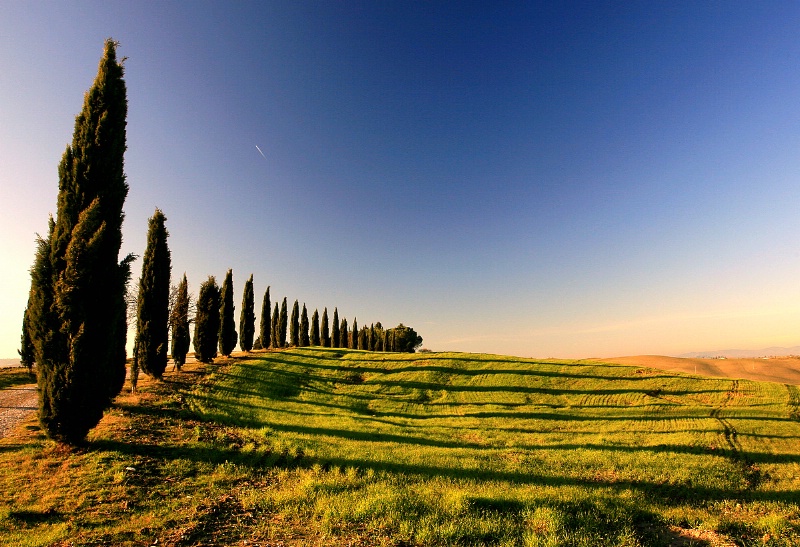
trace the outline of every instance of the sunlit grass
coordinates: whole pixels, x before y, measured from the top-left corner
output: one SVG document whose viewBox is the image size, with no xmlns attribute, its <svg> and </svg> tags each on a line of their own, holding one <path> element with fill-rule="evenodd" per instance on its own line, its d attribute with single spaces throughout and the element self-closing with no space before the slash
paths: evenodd
<svg viewBox="0 0 800 547">
<path fill-rule="evenodd" d="M 0 368 L 0 389 L 4 389 L 20 385 L 36 383 L 36 376 L 27 370 L 29 369 L 22 367 L 9 367 L 7 368 Z"/>
<path fill-rule="evenodd" d="M 347 545 L 797 545 L 800 541 L 800 424 L 796 415 L 799 398 L 796 386 L 694 377 L 634 367 L 466 354 L 388 354 L 315 348 L 255 354 L 209 370 L 214 373 L 194 385 L 195 373 L 168 376 L 169 383 L 143 382 L 140 395 L 121 397 L 83 450 L 62 450 L 32 429 L 0 443 L 0 544 L 48 545 L 64 539 L 126 545 L 158 540 L 160 545 L 226 544 Z"/>
<path fill-rule="evenodd" d="M 200 411 L 218 421 L 260 430 L 324 469 L 354 469 L 373 472 L 368 485 L 322 490 L 298 517 L 360 529 L 392 530 L 391 537 L 422 543 L 509 543 L 548 541 L 554 544 L 633 544 L 652 541 L 670 525 L 728 530 L 732 515 L 741 515 L 742 534 L 757 534 L 765 526 L 749 512 L 781 507 L 780 525 L 768 532 L 771 541 L 796 541 L 798 509 L 794 495 L 800 488 L 799 423 L 790 419 L 790 388 L 781 385 L 719 379 L 706 379 L 630 367 L 455 354 L 387 355 L 317 349 L 273 353 L 219 373 L 216 384 L 193 399 Z M 530 532 L 541 524 L 523 525 L 538 510 L 540 515 L 582 514 L 586 517 L 562 526 L 551 523 L 544 534 Z M 415 506 L 412 518 L 399 509 L 380 512 L 386 505 Z M 461 499 L 460 512 L 441 506 L 446 499 Z M 307 514 L 316 505 L 325 507 L 325 512 Z M 432 486 L 435 496 L 419 497 Z"/>
</svg>

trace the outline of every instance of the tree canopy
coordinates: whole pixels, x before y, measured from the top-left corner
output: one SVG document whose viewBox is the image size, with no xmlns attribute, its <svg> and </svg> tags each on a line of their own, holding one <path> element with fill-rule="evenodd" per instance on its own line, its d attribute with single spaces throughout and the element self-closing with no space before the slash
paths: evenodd
<svg viewBox="0 0 800 547">
<path fill-rule="evenodd" d="M 156 378 L 161 378 L 167 366 L 169 335 L 169 304 L 171 269 L 171 255 L 167 244 L 168 232 L 165 225 L 166 219 L 162 211 L 156 209 L 149 221 L 147 244 L 142 263 L 142 273 L 139 281 L 136 338 L 135 343 L 136 353 L 135 358 L 138 365 L 147 374 Z"/>
<path fill-rule="evenodd" d="M 40 395 L 39 415 L 44 431 L 53 439 L 72 444 L 82 443 L 90 429 L 97 424 L 114 396 L 119 393 L 125 380 L 127 316 L 125 298 L 133 254 L 118 260 L 122 239 L 123 205 L 128 192 L 124 171 L 126 143 L 127 94 L 122 64 L 116 60 L 117 43 L 109 38 L 105 43 L 96 78 L 84 97 L 83 108 L 75 120 L 72 143 L 67 146 L 58 168 L 59 181 L 56 220 L 51 219 L 47 238 L 39 238 L 35 262 L 31 272 L 31 300 L 27 320 L 37 366 Z"/>
</svg>

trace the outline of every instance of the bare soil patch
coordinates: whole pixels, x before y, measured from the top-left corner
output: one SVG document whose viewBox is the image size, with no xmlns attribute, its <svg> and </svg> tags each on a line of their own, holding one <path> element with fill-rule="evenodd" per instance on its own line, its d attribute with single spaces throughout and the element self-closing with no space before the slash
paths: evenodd
<svg viewBox="0 0 800 547">
<path fill-rule="evenodd" d="M 38 403 L 38 396 L 36 384 L 24 384 L 0 390 L 0 439 L 8 433 L 18 424 L 36 411 Z"/>
<path fill-rule="evenodd" d="M 734 378 L 773 382 L 787 384 L 800 385 L 800 358 L 796 357 L 752 358 L 728 359 L 693 358 L 682 358 L 652 355 L 642 355 L 601 359 L 592 359 L 591 361 L 603 362 L 646 367 L 669 371 L 700 375 L 710 377 Z"/>
</svg>

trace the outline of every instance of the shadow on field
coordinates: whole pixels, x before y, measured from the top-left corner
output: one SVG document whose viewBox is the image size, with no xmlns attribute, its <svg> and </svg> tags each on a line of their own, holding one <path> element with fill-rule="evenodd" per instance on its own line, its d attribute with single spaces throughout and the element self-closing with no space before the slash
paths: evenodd
<svg viewBox="0 0 800 547">
<path fill-rule="evenodd" d="M 256 429 L 267 427 L 273 430 L 294 433 L 309 436 L 328 437 L 365 442 L 405 444 L 415 446 L 473 449 L 495 451 L 499 448 L 476 442 L 441 440 L 409 434 L 396 434 L 300 425 L 249 419 L 242 414 L 233 420 L 228 416 L 213 417 L 216 421 Z M 682 455 L 708 455 L 739 459 L 741 455 L 729 449 L 675 444 L 662 444 L 651 446 L 629 446 L 614 444 L 568 443 L 556 444 L 551 443 L 546 445 L 514 444 L 515 449 L 528 451 L 533 454 L 540 451 L 566 451 L 583 449 L 602 452 L 619 453 L 643 453 L 662 454 L 667 457 Z M 800 464 L 800 454 L 778 454 L 748 450 L 744 456 L 750 464 Z M 503 417 L 519 419 L 580 420 L 585 418 L 570 414 L 530 413 L 510 413 L 502 413 Z M 273 412 L 309 416 L 319 416 L 315 413 L 273 408 Z M 475 413 L 457 417 L 484 417 L 488 415 L 495 416 L 497 413 Z M 498 428 L 512 433 L 525 432 L 524 428 Z M 346 410 L 351 407 L 327 404 L 322 405 Z M 387 422 L 400 427 L 409 425 L 403 423 Z M 390 413 L 375 413 L 380 417 Z M 793 436 L 783 436 L 783 438 L 800 438 Z M 320 403 L 310 403 L 314 406 L 320 406 Z M 198 397 L 209 402 L 209 398 Z M 372 416 L 362 419 L 372 420 Z M 719 433 L 718 429 L 709 432 Z M 675 433 L 671 429 L 667 433 Z M 774 436 L 761 436 L 769 438 Z"/>
<path fill-rule="evenodd" d="M 638 536 L 648 544 L 704 546 L 712 543 L 699 538 L 686 539 L 656 515 L 635 506 L 629 495 L 632 489 L 664 507 L 750 501 L 796 504 L 797 491 L 757 489 L 761 464 L 800 464 L 800 455 L 739 450 L 735 429 L 686 429 L 722 435 L 733 440 L 716 448 L 669 443 L 644 446 L 579 442 L 579 437 L 565 437 L 566 442 L 538 445 L 515 442 L 512 449 L 525 454 L 518 466 L 497 466 L 493 469 L 381 460 L 371 454 L 412 452 L 417 448 L 463 450 L 488 458 L 501 457 L 509 448 L 481 440 L 481 431 L 498 431 L 510 436 L 555 431 L 561 421 L 584 422 L 586 430 L 602 430 L 603 423 L 631 422 L 631 428 L 653 435 L 654 424 L 665 419 L 654 407 L 668 408 L 670 420 L 716 420 L 729 424 L 718 413 L 730 397 L 728 383 L 720 380 L 719 389 L 677 390 L 664 386 L 654 389 L 653 382 L 686 377 L 649 372 L 648 383 L 625 367 L 591 364 L 588 375 L 564 365 L 560 371 L 552 370 L 554 363 L 540 363 L 550 370 L 539 370 L 533 360 L 516 369 L 513 362 L 463 358 L 489 368 L 468 369 L 446 365 L 448 358 L 425 355 L 410 363 L 408 356 L 381 355 L 366 363 L 343 358 L 343 350 L 313 348 L 313 352 L 288 350 L 257 355 L 242 365 L 214 370 L 215 382 L 188 395 L 197 412 L 186 411 L 181 404 L 157 408 L 135 405 L 118 405 L 124 412 L 143 417 L 199 420 L 196 430 L 220 428 L 219 424 L 297 435 L 317 447 L 332 446 L 343 440 L 361 443 L 355 456 L 333 453 L 315 457 L 298 450 L 274 450 L 271 437 L 235 439 L 236 430 L 173 444 L 162 442 L 157 431 L 149 438 L 93 441 L 91 450 L 109 450 L 126 456 L 244 466 L 256 472 L 276 468 L 332 468 L 395 473 L 423 480 L 438 478 L 456 481 L 483 481 L 546 487 L 575 487 L 600 490 L 602 502 L 553 501 L 553 507 L 565 515 L 566 524 L 579 528 L 633 519 Z M 677 484 L 653 480 L 623 480 L 611 476 L 577 477 L 525 465 L 544 452 L 569 452 L 579 450 L 605 453 L 601 459 L 613 459 L 615 454 L 639 454 L 673 461 L 688 455 L 719 457 L 734 462 L 742 487 L 720 488 L 689 485 L 691 479 Z M 515 499 L 472 498 L 469 504 L 479 511 L 522 515 L 529 507 Z M 637 406 L 594 403 L 590 397 L 625 397 L 629 394 L 647 402 Z M 792 421 L 788 418 L 757 416 L 754 412 L 736 416 L 736 420 Z M 430 398 L 440 392 L 477 400 L 437 402 Z M 682 408 L 679 398 L 687 395 L 716 402 L 693 401 Z M 508 394 L 524 397 L 527 403 L 507 402 Z M 500 384 L 474 385 L 481 376 Z M 157 470 L 151 470 L 150 480 L 164 480 Z M 594 515 L 570 523 L 573 515 Z M 389 424 L 397 429 L 386 432 L 379 424 Z M 622 374 L 596 374 L 605 368 Z M 397 374 L 416 374 L 406 381 Z M 754 437 L 776 438 L 765 434 L 748 434 Z M 343 422 L 327 421 L 333 417 L 344 417 Z M 553 398 L 581 403 L 563 404 Z M 533 385 L 540 376 L 546 385 Z M 663 434 L 673 434 L 681 430 L 663 430 Z M 710 484 L 738 484 L 735 480 Z M 593 414 L 593 407 L 608 410 Z"/>
<path fill-rule="evenodd" d="M 667 506 L 689 503 L 705 503 L 724 500 L 796 503 L 797 491 L 761 491 L 745 489 L 721 489 L 664 484 L 645 481 L 618 481 L 601 479 L 585 480 L 562 476 L 544 476 L 531 473 L 380 462 L 366 458 L 350 458 L 333 455 L 322 458 L 296 453 L 265 451 L 243 451 L 228 439 L 225 446 L 214 444 L 181 446 L 168 444 L 99 439 L 92 442 L 90 450 L 111 451 L 130 456 L 155 457 L 170 460 L 182 459 L 197 462 L 221 464 L 227 462 L 259 470 L 275 467 L 294 468 L 300 467 L 307 468 L 318 465 L 325 469 L 336 467 L 399 473 L 424 479 L 436 477 L 458 480 L 498 481 L 519 485 L 534 485 L 550 487 L 577 486 L 588 488 L 609 489 L 621 493 L 630 489 L 639 490 Z M 399 442 L 424 446 L 435 446 L 469 448 L 470 444 L 439 443 L 429 439 L 390 435 L 359 435 L 354 431 L 273 424 L 252 424 L 242 423 L 246 427 L 269 427 L 277 430 L 297 432 L 314 435 L 340 436 L 352 439 L 380 442 Z M 561 445 L 542 449 L 568 450 L 582 448 L 609 450 L 638 451 L 634 448 L 578 445 Z M 677 453 L 692 452 L 684 447 L 666 446 L 649 449 L 669 457 Z M 150 415 L 155 413 L 141 407 L 131 406 L 124 409 L 130 413 Z M 777 461 L 799 462 L 797 458 L 783 460 L 779 456 Z M 156 413 L 163 418 L 165 411 Z M 774 455 L 764 455 L 765 460 Z"/>
<path fill-rule="evenodd" d="M 245 466 L 256 472 L 272 468 L 288 469 L 307 468 L 318 465 L 324 470 L 353 468 L 361 474 L 368 470 L 398 473 L 424 480 L 435 477 L 445 477 L 456 481 L 465 480 L 505 481 L 517 484 L 535 484 L 545 486 L 575 486 L 611 489 L 613 494 L 601 500 L 550 500 L 536 506 L 547 507 L 558 514 L 564 527 L 570 530 L 579 530 L 596 537 L 607 537 L 610 532 L 619 532 L 625 527 L 635 529 L 637 538 L 645 545 L 663 545 L 704 547 L 712 544 L 695 538 L 690 543 L 677 531 L 663 522 L 660 516 L 644 510 L 613 491 L 621 493 L 632 488 L 640 488 L 658 496 L 664 504 L 704 503 L 716 499 L 740 498 L 731 493 L 709 491 L 693 492 L 689 499 L 685 488 L 663 488 L 655 494 L 652 484 L 625 483 L 609 484 L 601 482 L 591 483 L 564 478 L 542 477 L 513 473 L 484 472 L 427 466 L 399 465 L 379 465 L 369 459 L 331 458 L 320 459 L 287 452 L 246 453 L 234 448 L 215 447 L 181 447 L 158 444 L 99 440 L 92 443 L 92 450 L 112 451 L 128 457 L 182 460 L 204 463 Z M 523 521 L 531 506 L 516 499 L 473 496 L 468 499 L 470 510 L 482 514 L 497 513 L 512 521 Z M 140 475 L 134 484 L 141 486 L 173 478 L 160 475 L 157 466 L 141 466 L 136 470 Z M 31 525 L 60 517 L 55 513 L 33 514 L 19 514 L 16 518 Z M 494 544 L 493 532 L 487 532 L 485 544 Z M 753 499 L 784 500 L 791 495 L 787 492 L 785 496 Z M 482 539 L 473 535 L 472 540 Z"/>
<path fill-rule="evenodd" d="M 791 503 L 796 500 L 796 491 L 760 491 L 749 488 L 727 489 L 665 484 L 647 481 L 621 481 L 596 478 L 589 480 L 557 475 L 541 475 L 529 472 L 419 465 L 340 456 L 314 457 L 302 454 L 274 453 L 270 451 L 241 451 L 239 446 L 228 443 L 223 446 L 213 442 L 200 445 L 180 446 L 157 443 L 98 440 L 91 444 L 96 449 L 117 451 L 124 454 L 217 463 L 229 462 L 257 469 L 279 466 L 298 467 L 322 466 L 393 472 L 416 476 L 504 482 L 545 486 L 575 486 L 616 490 L 637 489 L 667 505 L 691 502 L 702 503 L 724 500 L 752 500 Z M 466 440 L 444 439 L 405 433 L 401 434 L 342 428 L 313 426 L 255 419 L 254 402 L 244 402 L 246 397 L 254 397 L 276 413 L 305 414 L 299 410 L 275 407 L 273 402 L 295 397 L 304 390 L 328 394 L 332 391 L 319 389 L 318 385 L 342 380 L 309 372 L 315 367 L 306 360 L 301 365 L 283 358 L 278 354 L 267 354 L 258 358 L 264 365 L 250 363 L 246 365 L 267 374 L 267 379 L 253 375 L 242 376 L 223 370 L 214 371 L 218 378 L 240 380 L 232 387 L 218 380 L 210 391 L 192 393 L 190 397 L 201 405 L 206 423 L 225 423 L 257 430 L 263 428 L 315 438 L 329 437 L 369 443 L 391 443 L 409 447 L 428 447 L 496 451 L 500 448 Z M 674 444 L 641 447 L 605 444 L 563 443 L 543 445 L 517 445 L 513 449 L 529 452 L 587 450 L 615 453 L 649 453 L 671 458 L 686 454 L 702 454 L 736 459 L 741 456 L 725 448 L 714 449 Z M 536 412 L 478 412 L 466 414 L 433 414 L 430 418 L 498 418 L 502 420 L 576 420 L 622 420 L 646 422 L 655 418 L 628 412 L 624 415 L 598 418 L 560 410 Z M 800 464 L 798 455 L 748 451 L 744 456 L 749 464 L 782 463 Z M 187 418 L 186 411 L 178 408 L 150 408 L 137 405 L 119 405 L 127 413 L 156 417 L 170 414 L 177 419 Z M 354 419 L 370 420 L 394 417 L 418 420 L 426 416 L 393 412 L 377 412 Z M 352 406 L 304 399 L 302 406 L 328 408 L 339 413 L 353 410 Z M 272 368 L 278 363 L 294 368 L 299 371 Z M 524 429 L 504 426 L 513 433 Z M 697 419 L 695 415 L 669 417 Z M 410 429 L 408 423 L 397 423 L 406 430 Z M 738 416 L 739 420 L 762 418 Z M 614 393 L 627 390 L 611 389 Z M 318 411 L 308 415 L 322 415 Z"/>
<path fill-rule="evenodd" d="M 456 367 L 424 366 L 413 366 L 393 368 L 366 367 L 359 364 L 349 367 L 334 358 L 324 359 L 339 364 L 323 364 L 312 362 L 313 358 L 303 354 L 303 372 L 276 369 L 273 365 L 279 365 L 299 368 L 297 362 L 282 357 L 282 354 L 295 355 L 290 351 L 258 357 L 265 365 L 249 364 L 253 368 L 286 377 L 287 382 L 271 382 L 248 376 L 247 383 L 260 383 L 267 391 L 255 390 L 251 393 L 269 396 L 277 390 L 288 390 L 288 394 L 276 392 L 276 396 L 296 396 L 302 389 L 324 393 L 333 393 L 312 385 L 315 381 L 320 384 L 347 383 L 346 379 L 310 372 L 314 370 L 335 373 L 355 373 L 388 376 L 411 372 L 437 373 L 444 381 L 415 381 L 402 379 L 368 378 L 364 383 L 381 388 L 400 388 L 427 391 L 443 391 L 469 393 L 500 393 L 559 396 L 580 395 L 647 395 L 660 398 L 686 396 L 690 391 L 680 390 L 658 389 L 649 393 L 640 388 L 612 389 L 578 389 L 539 387 L 532 387 L 521 385 L 484 385 L 454 384 L 451 380 L 460 376 L 469 377 L 494 376 L 498 375 L 513 376 L 551 377 L 563 380 L 575 379 L 621 381 L 638 381 L 646 379 L 652 382 L 653 378 L 583 375 L 546 371 L 517 369 L 487 370 L 467 370 Z M 722 389 L 694 390 L 690 393 L 697 395 L 721 393 Z M 676 376 L 659 375 L 658 379 L 680 378 Z M 610 405 L 600 405 L 606 409 Z"/>
<path fill-rule="evenodd" d="M 545 377 L 568 379 L 619 380 L 619 375 L 573 374 L 569 372 L 570 364 L 561 364 L 562 370 L 557 372 L 531 368 L 511 367 L 511 361 L 470 358 L 459 355 L 457 363 L 480 363 L 484 365 L 498 365 L 492 368 L 467 369 L 456 366 L 443 366 L 432 363 L 438 361 L 451 362 L 455 359 L 433 355 L 419 354 L 399 354 L 407 357 L 399 357 L 391 353 L 376 353 L 373 362 L 400 363 L 409 363 L 408 355 L 414 355 L 416 363 L 401 367 L 364 367 L 359 364 L 359 369 L 367 373 L 395 374 L 411 372 L 439 372 L 449 374 L 458 374 L 466 376 L 505 375 Z M 336 370 L 355 363 L 349 360 L 342 361 L 342 352 L 351 350 L 336 350 L 324 348 L 314 348 L 315 352 L 326 354 L 321 356 L 290 350 L 284 350 L 278 353 L 258 357 L 263 360 L 295 365 L 295 361 L 280 359 L 282 355 L 301 357 L 304 361 L 304 365 L 313 368 Z M 606 368 L 610 370 L 618 370 L 627 367 L 597 363 L 577 363 L 597 369 Z M 545 361 L 527 360 L 522 362 L 527 367 L 537 365 L 556 366 Z M 658 378 L 669 379 L 683 377 L 658 370 Z M 653 377 L 632 376 L 624 378 L 628 380 L 647 380 Z"/>
<path fill-rule="evenodd" d="M 9 519 L 28 526 L 35 526 L 47 523 L 51 523 L 66 520 L 63 514 L 53 508 L 49 508 L 43 511 L 27 510 L 13 510 L 9 511 Z"/>
</svg>

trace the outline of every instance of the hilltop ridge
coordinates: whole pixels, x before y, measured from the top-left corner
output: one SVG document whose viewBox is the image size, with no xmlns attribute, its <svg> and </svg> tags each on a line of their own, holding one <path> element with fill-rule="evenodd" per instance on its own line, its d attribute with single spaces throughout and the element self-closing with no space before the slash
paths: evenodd
<svg viewBox="0 0 800 547">
<path fill-rule="evenodd" d="M 737 349 L 731 349 L 685 353 L 677 356 L 681 358 L 716 358 L 720 357 L 731 358 L 749 358 L 768 357 L 783 356 L 800 355 L 800 346 L 782 347 L 774 346 L 757 350 Z"/>
</svg>

